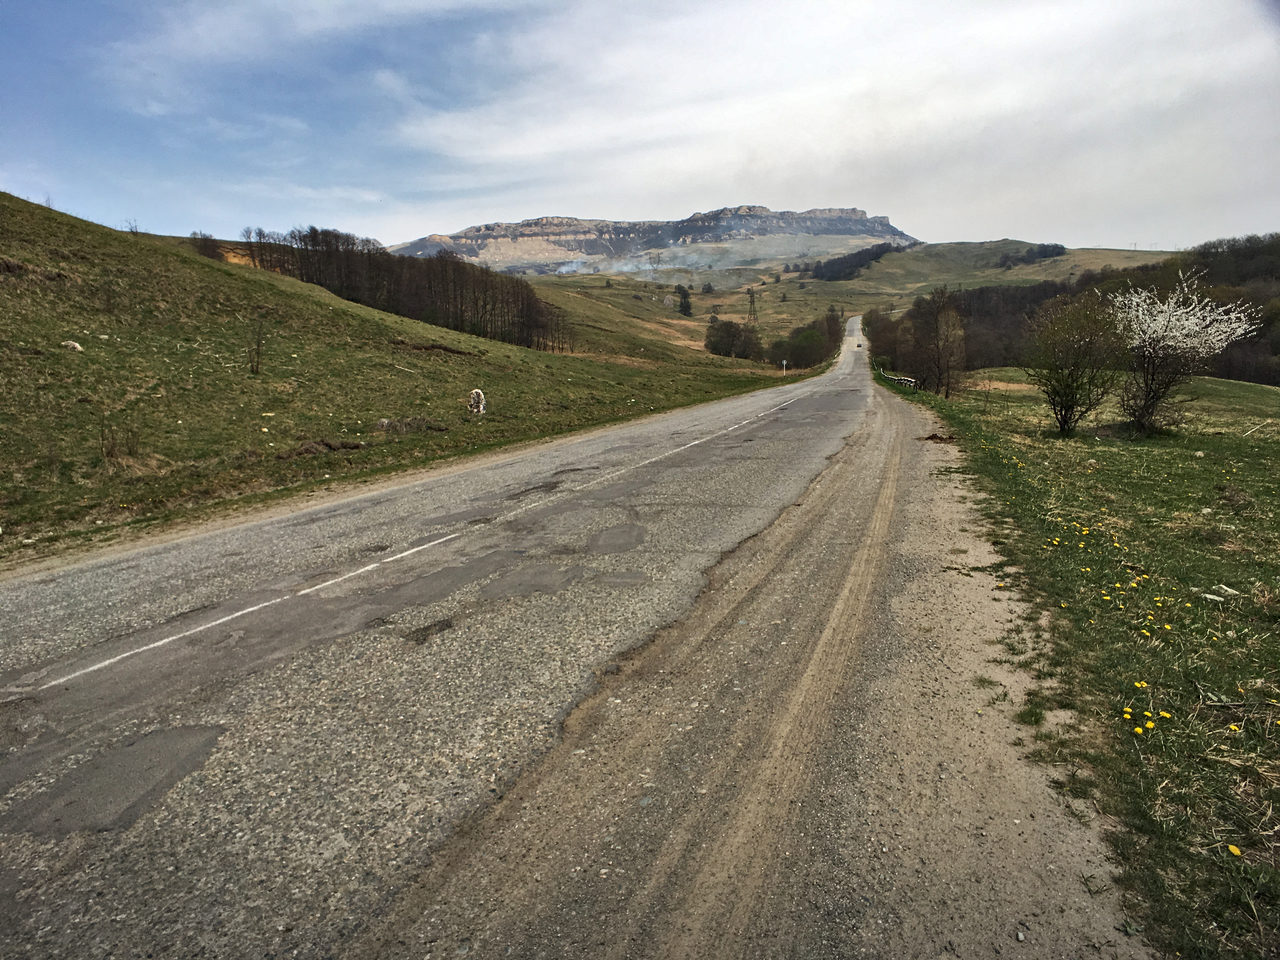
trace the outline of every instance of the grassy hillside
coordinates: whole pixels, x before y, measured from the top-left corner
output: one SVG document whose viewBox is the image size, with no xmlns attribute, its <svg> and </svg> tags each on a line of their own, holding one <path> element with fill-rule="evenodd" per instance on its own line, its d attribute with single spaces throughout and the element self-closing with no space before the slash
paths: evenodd
<svg viewBox="0 0 1280 960">
<path fill-rule="evenodd" d="M 998 655 L 1032 669 L 1038 681 L 1018 713 L 1028 727 L 1027 746 L 1044 760 L 1082 818 L 1102 816 L 1123 827 L 1110 833 L 1125 888 L 1135 893 L 1133 926 L 1171 957 L 1272 957 L 1280 948 L 1280 715 L 1280 476 L 1280 388 L 1205 378 L 1193 381 L 1177 397 L 1183 423 L 1174 431 L 1134 441 L 1110 406 L 1066 440 L 1057 435 L 1043 401 L 1018 370 L 984 371 L 951 402 L 916 393 L 947 420 L 989 498 L 986 502 L 1009 562 L 1002 585 L 1036 599 L 1027 623 L 1007 636 Z"/>
<path fill-rule="evenodd" d="M 605 313 L 584 311 L 578 356 L 541 353 L 462 335 L 350 304 L 311 286 L 239 265 L 206 260 L 172 239 L 120 233 L 0 193 L 0 557 L 20 561 L 59 543 L 140 523 L 157 523 L 205 511 L 212 505 L 417 465 L 442 457 L 565 432 L 773 383 L 769 373 L 681 348 L 641 327 L 622 336 L 595 337 L 591 325 L 605 323 Z M 465 397 L 474 386 L 486 390 L 490 412 L 481 420 L 466 414 Z M 252 353 L 261 342 L 260 373 L 252 373 Z M 562 304 L 575 323 L 575 303 Z"/>
</svg>

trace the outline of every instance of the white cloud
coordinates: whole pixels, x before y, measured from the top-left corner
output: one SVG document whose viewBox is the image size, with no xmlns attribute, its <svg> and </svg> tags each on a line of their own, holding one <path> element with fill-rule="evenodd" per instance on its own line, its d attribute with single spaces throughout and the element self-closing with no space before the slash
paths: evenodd
<svg viewBox="0 0 1280 960">
<path fill-rule="evenodd" d="M 599 217 L 627 207 L 648 216 L 681 216 L 718 194 L 725 202 L 850 203 L 891 214 L 907 229 L 963 236 L 965 224 L 1043 233 L 1054 215 L 1077 223 L 1073 239 L 1108 228 L 1079 224 L 1073 209 L 1105 221 L 1111 208 L 1129 218 L 1174 197 L 1214 193 L 1216 179 L 1256 142 L 1275 144 L 1276 117 L 1241 124 L 1230 112 L 1267 110 L 1259 92 L 1280 90 L 1280 56 L 1256 3 L 1137 2 L 862 5 L 819 3 L 787 6 L 746 0 L 736 3 L 619 8 L 579 3 L 550 14 L 523 33 L 484 40 L 518 70 L 509 87 L 479 104 L 438 111 L 410 102 L 393 134 L 400 141 L 444 161 L 460 180 L 476 170 L 495 186 L 485 213 L 512 202 L 511 220 L 565 201 L 559 212 Z M 538 183 L 535 194 L 513 187 Z M 502 190 L 504 171 L 514 189 Z"/>
</svg>

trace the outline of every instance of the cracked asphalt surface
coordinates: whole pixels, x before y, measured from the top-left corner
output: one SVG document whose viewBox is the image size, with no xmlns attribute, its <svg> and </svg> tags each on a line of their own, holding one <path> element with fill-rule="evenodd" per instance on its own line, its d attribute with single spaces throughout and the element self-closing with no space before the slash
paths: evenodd
<svg viewBox="0 0 1280 960">
<path fill-rule="evenodd" d="M 955 465 L 954 451 L 918 441 L 933 429 L 926 416 L 872 387 L 862 351 L 848 343 L 837 368 L 819 378 L 428 474 L 424 480 L 289 514 L 0 581 L 6 624 L 0 651 L 0 954 L 31 957 L 640 956 L 986 956 L 1016 946 L 1028 956 L 1143 955 L 1115 938 L 1116 899 L 1086 896 L 1073 870 L 1106 876 L 1103 848 L 1009 744 L 1016 733 L 969 680 L 996 675 L 986 646 L 1020 611 L 983 578 L 955 573 L 958 542 L 976 567 L 990 563 L 962 488 L 939 469 Z"/>
</svg>

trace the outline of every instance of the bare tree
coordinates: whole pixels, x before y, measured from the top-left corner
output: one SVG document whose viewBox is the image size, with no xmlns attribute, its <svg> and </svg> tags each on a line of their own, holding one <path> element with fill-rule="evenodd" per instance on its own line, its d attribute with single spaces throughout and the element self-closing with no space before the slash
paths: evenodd
<svg viewBox="0 0 1280 960">
<path fill-rule="evenodd" d="M 1032 323 L 1032 341 L 1028 365 L 1025 370 L 1029 380 L 1044 394 L 1062 435 L 1070 434 L 1080 422 L 1100 405 L 1118 381 L 1124 341 L 1115 328 L 1107 302 L 1096 290 L 1075 297 L 1059 297 L 1042 305 Z"/>
</svg>

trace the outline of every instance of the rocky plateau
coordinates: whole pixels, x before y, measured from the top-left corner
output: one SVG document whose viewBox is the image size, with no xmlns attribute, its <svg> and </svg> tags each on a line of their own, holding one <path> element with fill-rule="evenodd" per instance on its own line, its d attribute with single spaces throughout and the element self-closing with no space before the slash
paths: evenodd
<svg viewBox="0 0 1280 960">
<path fill-rule="evenodd" d="M 745 205 L 694 214 L 680 221 L 609 221 L 555 216 L 474 226 L 450 235 L 434 234 L 387 248 L 403 255 L 426 257 L 445 251 L 490 268 L 520 273 L 626 272 L 671 266 L 712 269 L 756 264 L 764 261 L 788 258 L 818 258 L 844 254 L 880 242 L 911 244 L 915 239 L 894 226 L 886 216 L 871 216 L 859 208 L 817 208 L 800 212 L 775 211 L 763 206 Z"/>
</svg>

